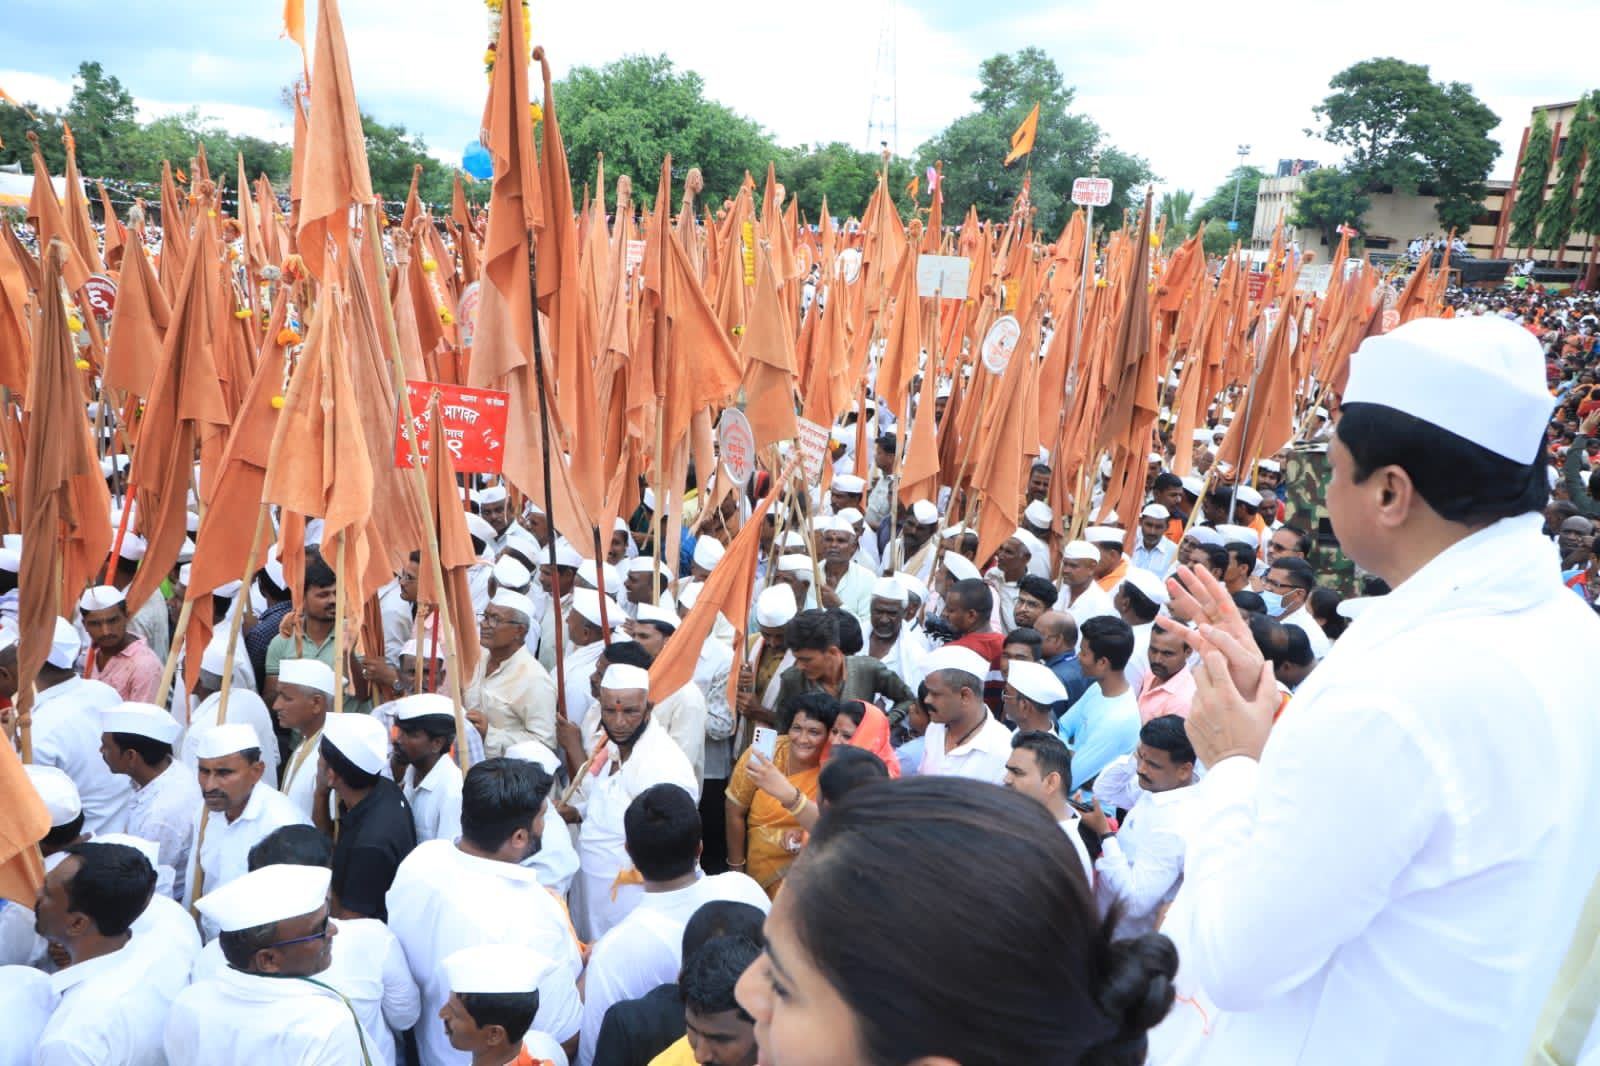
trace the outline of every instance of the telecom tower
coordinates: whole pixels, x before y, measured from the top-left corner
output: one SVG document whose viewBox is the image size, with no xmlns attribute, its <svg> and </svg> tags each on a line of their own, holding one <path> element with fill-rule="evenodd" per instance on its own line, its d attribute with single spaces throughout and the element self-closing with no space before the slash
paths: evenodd
<svg viewBox="0 0 1600 1066">
<path fill-rule="evenodd" d="M 896 72 L 896 31 L 895 24 L 896 0 L 884 0 L 877 47 L 865 151 L 877 152 L 886 147 L 893 154 L 898 155 L 897 79 Z"/>
</svg>

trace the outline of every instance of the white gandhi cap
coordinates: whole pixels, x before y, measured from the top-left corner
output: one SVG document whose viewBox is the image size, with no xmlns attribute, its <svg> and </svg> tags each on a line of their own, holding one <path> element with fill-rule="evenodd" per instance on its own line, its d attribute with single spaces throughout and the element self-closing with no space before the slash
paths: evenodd
<svg viewBox="0 0 1600 1066">
<path fill-rule="evenodd" d="M 125 602 L 125 594 L 113 586 L 102 585 L 89 588 L 83 593 L 78 604 L 80 611 L 91 612 L 109 609 Z"/>
<path fill-rule="evenodd" d="M 1343 404 L 1372 403 L 1392 408 L 1464 438 L 1515 463 L 1531 464 L 1538 459 L 1555 401 L 1547 390 L 1544 358 L 1540 344 L 1527 330 L 1508 320 L 1488 315 L 1448 319 L 1421 318 L 1365 341 L 1351 358 L 1349 384 L 1343 396 Z"/>
<path fill-rule="evenodd" d="M 874 583 L 871 594 L 873 599 L 881 599 L 905 605 L 907 601 L 907 592 L 905 587 L 897 577 L 881 577 Z"/>
<path fill-rule="evenodd" d="M 69 775 L 57 768 L 40 764 L 25 764 L 24 769 L 31 783 L 45 805 L 50 818 L 52 827 L 65 825 L 75 820 L 82 811 L 81 799 L 74 783 Z"/>
<path fill-rule="evenodd" d="M 1098 562 L 1101 558 L 1099 550 L 1094 544 L 1087 541 L 1080 540 L 1069 543 L 1063 550 L 1063 556 L 1066 560 L 1089 561 Z"/>
<path fill-rule="evenodd" d="M 714 569 L 724 556 L 725 552 L 724 546 L 713 538 L 708 536 L 702 536 L 697 539 L 693 552 L 693 560 L 694 564 L 708 571 Z"/>
<path fill-rule="evenodd" d="M 763 590 L 757 597 L 755 611 L 757 624 L 762 628 L 775 629 L 785 625 L 797 612 L 797 605 L 792 588 L 788 584 L 777 583 Z"/>
<path fill-rule="evenodd" d="M 616 691 L 629 691 L 636 690 L 648 692 L 650 687 L 648 671 L 639 667 L 621 663 L 609 665 L 601 680 L 600 687 L 605 690 Z"/>
<path fill-rule="evenodd" d="M 52 666 L 62 669 L 71 668 L 81 648 L 81 644 L 77 631 L 73 625 L 64 619 L 57 617 L 51 645 L 46 661 Z"/>
<path fill-rule="evenodd" d="M 1015 659 L 1007 668 L 1007 685 L 1034 703 L 1047 707 L 1068 698 L 1068 694 L 1061 682 L 1050 668 L 1041 663 Z"/>
<path fill-rule="evenodd" d="M 273 864 L 247 873 L 205 895 L 194 904 L 201 914 L 215 922 L 222 932 L 236 932 L 267 925 L 316 912 L 326 904 L 331 872 L 328 867 L 284 864 Z"/>
<path fill-rule="evenodd" d="M 528 994 L 537 990 L 540 984 L 556 970 L 557 962 L 527 947 L 508 944 L 484 944 L 454 952 L 443 961 L 443 968 L 449 991 L 458 994 Z"/>
<path fill-rule="evenodd" d="M 260 750 L 261 739 L 250 725 L 229 722 L 214 726 L 201 734 L 196 751 L 196 757 L 200 759 L 211 759 L 222 758 L 251 749 Z"/>
<path fill-rule="evenodd" d="M 135 702 L 125 702 L 115 707 L 101 712 L 101 732 L 129 734 L 145 737 L 170 745 L 176 740 L 181 730 L 177 721 L 163 709 L 147 703 Z"/>
<path fill-rule="evenodd" d="M 1151 571 L 1137 567 L 1129 569 L 1124 579 L 1124 584 L 1131 585 L 1158 606 L 1164 606 L 1170 602 L 1170 596 L 1163 580 Z"/>
<path fill-rule="evenodd" d="M 976 652 L 966 647 L 946 644 L 929 653 L 923 660 L 921 664 L 927 674 L 945 670 L 955 670 L 970 674 L 982 681 L 989 675 L 990 663 Z"/>
<path fill-rule="evenodd" d="M 279 663 L 278 684 L 288 684 L 311 689 L 330 697 L 334 695 L 336 684 L 334 672 L 327 664 L 315 659 L 285 659 Z"/>
<path fill-rule="evenodd" d="M 360 769 L 370 774 L 378 774 L 389 761 L 390 746 L 387 732 L 378 720 L 365 713 L 351 712 L 330 714 L 324 723 L 323 738 Z"/>
<path fill-rule="evenodd" d="M 981 580 L 981 574 L 973 563 L 963 555 L 955 552 L 947 551 L 942 557 L 942 564 L 946 572 L 953 578 L 957 580 Z"/>
</svg>

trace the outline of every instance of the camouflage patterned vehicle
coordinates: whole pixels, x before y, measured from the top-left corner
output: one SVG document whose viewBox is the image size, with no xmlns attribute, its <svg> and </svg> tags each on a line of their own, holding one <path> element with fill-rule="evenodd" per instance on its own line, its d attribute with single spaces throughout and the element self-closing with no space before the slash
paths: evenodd
<svg viewBox="0 0 1600 1066">
<path fill-rule="evenodd" d="M 1328 484 L 1332 476 L 1326 441 L 1301 441 L 1290 447 L 1285 470 L 1286 486 L 1286 523 L 1311 531 L 1315 541 L 1309 561 L 1317 573 L 1320 584 L 1333 588 L 1346 597 L 1359 596 L 1361 579 L 1366 576 L 1342 551 L 1329 519 L 1326 504 Z"/>
</svg>

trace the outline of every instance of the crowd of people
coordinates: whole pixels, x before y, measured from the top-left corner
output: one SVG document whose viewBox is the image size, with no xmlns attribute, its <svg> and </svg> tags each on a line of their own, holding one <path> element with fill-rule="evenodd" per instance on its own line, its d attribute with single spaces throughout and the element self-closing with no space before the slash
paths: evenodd
<svg viewBox="0 0 1600 1066">
<path fill-rule="evenodd" d="M 0 712 L 49 820 L 36 836 L 44 888 L 0 898 L 0 1065 L 73 1063 L 656 1064 L 1400 1062 L 1431 1046 L 1441 1061 L 1505 1061 L 1528 1042 L 1600 859 L 1582 815 L 1594 809 L 1596 725 L 1544 665 L 1582 660 L 1600 587 L 1600 404 L 1592 298 L 1535 291 L 1449 292 L 1449 318 L 1413 321 L 1357 351 L 1342 405 L 1317 409 L 1295 458 L 1327 473 L 1326 528 L 1289 510 L 1289 448 L 1236 470 L 1216 460 L 1233 411 L 1219 402 L 1188 441 L 1163 424 L 1138 514 L 1116 515 L 1096 490 L 1079 515 L 1053 513 L 1051 457 L 1034 460 L 1013 533 L 986 559 L 960 496 L 901 500 L 896 429 L 885 405 L 863 478 L 851 430 L 834 433 L 828 481 L 753 518 L 770 476 L 645 501 L 611 531 L 603 557 L 493 477 L 462 484 L 479 650 L 470 674 L 456 679 L 437 615 L 417 605 L 422 545 L 378 597 L 383 655 L 338 654 L 338 582 L 313 521 L 296 590 L 277 545 L 250 579 L 214 589 L 216 632 L 196 671 L 168 669 L 194 547 L 146 602 L 128 602 L 147 543 L 121 522 L 112 561 L 53 633 L 28 717 Z M 650 675 L 746 522 L 761 522 L 749 617 L 718 617 L 688 684 L 658 699 Z M 0 546 L 0 697 L 18 702 L 18 538 Z M 1552 801 L 1540 827 L 1505 833 L 1488 782 L 1538 778 Z M 122 504 L 127 458 L 111 454 L 101 470 Z M 1341 552 L 1359 568 L 1359 589 L 1334 580 L 1329 560 Z M 670 516 L 684 528 L 678 557 L 663 558 Z M 1180 447 L 1196 473 L 1169 472 Z"/>
</svg>

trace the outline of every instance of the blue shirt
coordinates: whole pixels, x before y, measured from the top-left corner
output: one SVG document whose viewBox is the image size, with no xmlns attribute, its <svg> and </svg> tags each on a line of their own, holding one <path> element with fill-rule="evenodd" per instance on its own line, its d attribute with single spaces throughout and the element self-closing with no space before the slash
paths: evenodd
<svg viewBox="0 0 1600 1066">
<path fill-rule="evenodd" d="M 1060 720 L 1058 731 L 1072 750 L 1072 789 L 1076 790 L 1095 777 L 1113 760 L 1135 750 L 1141 725 L 1137 699 L 1131 687 L 1120 696 L 1106 697 L 1098 683 L 1094 683 Z"/>
<path fill-rule="evenodd" d="M 1049 667 L 1067 691 L 1068 698 L 1052 707 L 1058 717 L 1065 714 L 1089 688 L 1092 683 L 1084 674 L 1074 649 L 1043 661 L 1045 666 Z"/>
<path fill-rule="evenodd" d="M 895 750 L 900 764 L 902 777 L 918 774 L 923 757 L 924 738 L 919 736 L 912 739 Z"/>
</svg>

